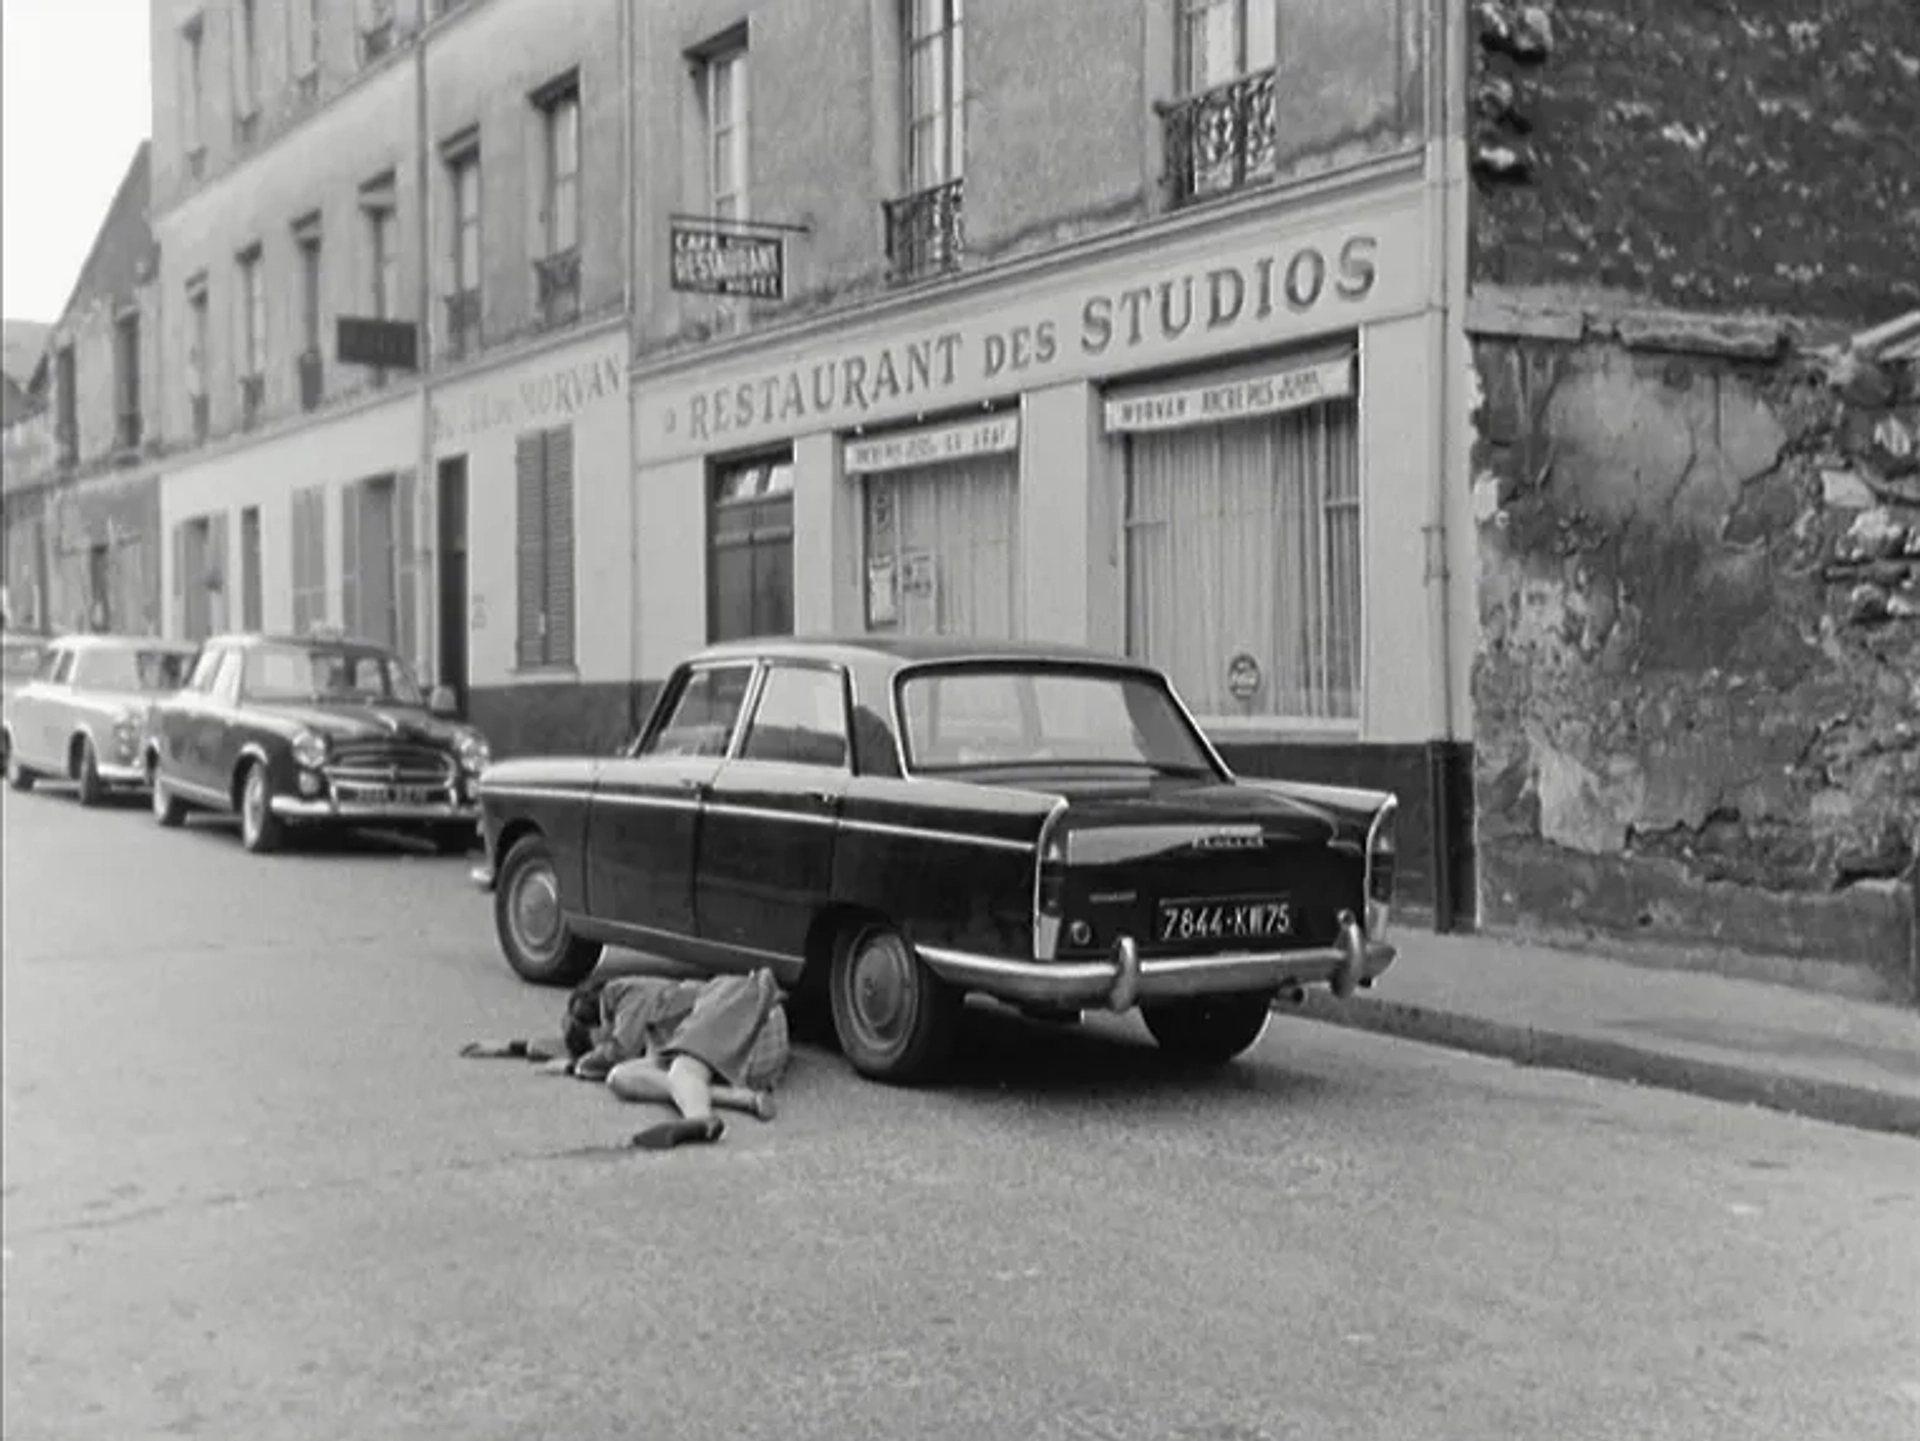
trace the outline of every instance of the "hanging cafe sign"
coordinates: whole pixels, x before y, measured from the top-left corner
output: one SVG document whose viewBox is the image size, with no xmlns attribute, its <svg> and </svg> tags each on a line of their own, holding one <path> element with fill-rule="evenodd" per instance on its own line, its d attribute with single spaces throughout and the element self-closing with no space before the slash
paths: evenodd
<svg viewBox="0 0 1920 1441">
<path fill-rule="evenodd" d="M 675 291 L 738 299 L 784 300 L 786 293 L 785 236 L 789 233 L 805 233 L 808 227 L 713 217 L 675 215 L 670 218 L 670 285 Z"/>
</svg>

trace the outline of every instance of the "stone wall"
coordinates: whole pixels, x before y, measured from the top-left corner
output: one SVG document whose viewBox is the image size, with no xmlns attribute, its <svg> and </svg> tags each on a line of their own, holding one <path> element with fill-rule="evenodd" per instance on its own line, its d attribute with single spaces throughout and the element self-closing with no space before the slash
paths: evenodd
<svg viewBox="0 0 1920 1441">
<path fill-rule="evenodd" d="M 1660 313 L 1503 307 L 1483 295 L 1474 316 L 1477 381 L 1475 500 L 1480 523 L 1482 643 L 1474 674 L 1483 902 L 1487 922 L 1693 943 L 1864 968 L 1862 989 L 1913 996 L 1913 904 L 1899 881 L 1913 872 L 1920 832 L 1920 388 L 1913 362 L 1880 366 L 1841 346 L 1818 348 L 1782 325 Z"/>
<path fill-rule="evenodd" d="M 1872 323 L 1920 304 L 1920 7 L 1911 0 L 1596 0 L 1525 4 L 1507 0 L 1474 0 L 1474 163 L 1482 184 L 1476 199 L 1472 265 L 1477 279 L 1502 285 L 1610 291 L 1648 302 L 1702 310 L 1751 309 Z"/>
</svg>

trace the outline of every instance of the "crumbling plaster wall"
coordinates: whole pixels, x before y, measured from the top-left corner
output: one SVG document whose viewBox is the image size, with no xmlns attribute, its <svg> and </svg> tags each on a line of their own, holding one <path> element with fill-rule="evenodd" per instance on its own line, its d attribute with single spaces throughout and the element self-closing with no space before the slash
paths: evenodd
<svg viewBox="0 0 1920 1441">
<path fill-rule="evenodd" d="M 1839 348 L 1758 358 L 1787 344 L 1780 326 L 1535 316 L 1532 333 L 1477 336 L 1476 509 L 1480 524 L 1482 642 L 1474 673 L 1480 828 L 1489 921 L 1537 916 L 1754 944 L 1816 958 L 1858 936 L 1882 936 L 1872 919 L 1824 926 L 1804 905 L 1729 931 L 1728 889 L 1832 896 L 1878 915 L 1896 916 L 1890 886 L 1913 868 L 1920 839 L 1920 397 L 1913 364 L 1881 367 Z M 1591 885 L 1538 895 L 1511 862 L 1548 847 L 1579 873 L 1582 857 L 1653 866 L 1669 886 Z M 1895 929 L 1885 930 L 1888 963 L 1904 967 Z M 1690 892 L 1701 912 L 1675 913 Z"/>
</svg>

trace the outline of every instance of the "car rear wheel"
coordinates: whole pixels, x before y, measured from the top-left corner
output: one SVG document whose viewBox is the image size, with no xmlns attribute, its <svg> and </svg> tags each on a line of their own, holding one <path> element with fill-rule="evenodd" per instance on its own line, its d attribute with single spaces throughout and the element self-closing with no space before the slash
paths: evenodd
<svg viewBox="0 0 1920 1441">
<path fill-rule="evenodd" d="M 149 763 L 148 776 L 152 814 L 158 824 L 165 828 L 175 828 L 183 824 L 186 815 L 187 807 L 169 788 L 160 774 L 157 762 Z"/>
<path fill-rule="evenodd" d="M 965 998 L 931 971 L 897 930 L 882 923 L 868 923 L 849 930 L 836 950 L 828 980 L 834 1025 L 843 1054 L 861 1075 L 883 1082 L 906 1085 L 930 1079 L 942 1069 L 950 1055 Z"/>
<path fill-rule="evenodd" d="M 98 806 L 105 798 L 106 790 L 99 773 L 96 753 L 90 739 L 83 738 L 81 742 L 79 762 L 77 770 L 77 793 L 79 802 L 82 806 L 91 807 Z"/>
<path fill-rule="evenodd" d="M 36 778 L 34 772 L 23 764 L 9 744 L 6 763 L 6 777 L 9 787 L 18 792 L 30 792 L 34 787 Z"/>
<path fill-rule="evenodd" d="M 1183 1065 L 1221 1066 L 1249 1049 L 1260 1039 L 1271 1017 L 1272 995 L 1266 992 L 1207 996 L 1142 1006 L 1143 1021 L 1164 1054 Z"/>
<path fill-rule="evenodd" d="M 284 839 L 284 828 L 271 809 L 271 789 L 266 767 L 256 761 L 249 766 L 243 783 L 241 806 L 241 836 L 243 847 L 252 854 L 267 854 L 279 849 Z"/>
<path fill-rule="evenodd" d="M 527 834 L 513 844 L 501 865 L 494 891 L 494 908 L 497 938 L 508 963 L 524 980 L 544 986 L 571 987 L 584 982 L 601 960 L 602 944 L 576 937 L 567 926 L 560 904 L 558 877 L 548 845 L 542 836 Z"/>
</svg>

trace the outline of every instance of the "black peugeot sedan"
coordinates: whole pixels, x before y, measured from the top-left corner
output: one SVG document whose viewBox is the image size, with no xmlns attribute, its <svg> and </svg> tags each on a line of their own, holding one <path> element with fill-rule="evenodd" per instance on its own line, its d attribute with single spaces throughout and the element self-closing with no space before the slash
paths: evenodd
<svg viewBox="0 0 1920 1441">
<path fill-rule="evenodd" d="M 178 827 L 191 809 L 239 815 L 242 843 L 252 853 L 278 849 L 291 829 L 344 827 L 407 831 L 424 836 L 445 854 L 463 854 L 477 841 L 477 778 L 491 758 L 484 735 L 450 717 L 450 696 L 427 697 L 406 661 L 384 645 L 325 632 L 297 636 L 254 633 L 220 635 L 205 642 L 184 687 L 151 706 L 144 755 L 154 814 L 161 826 Z"/>
</svg>

